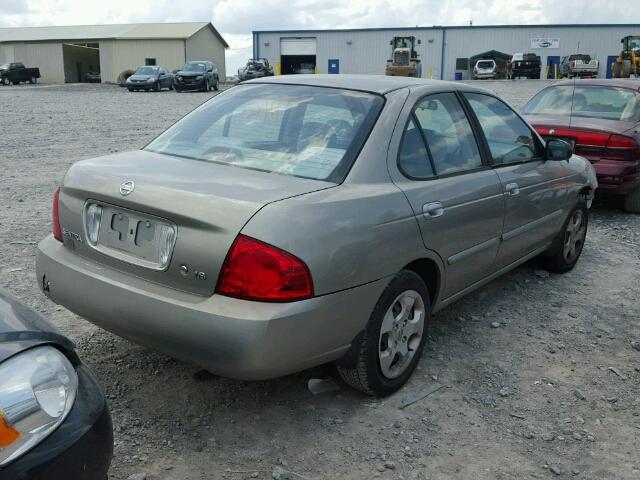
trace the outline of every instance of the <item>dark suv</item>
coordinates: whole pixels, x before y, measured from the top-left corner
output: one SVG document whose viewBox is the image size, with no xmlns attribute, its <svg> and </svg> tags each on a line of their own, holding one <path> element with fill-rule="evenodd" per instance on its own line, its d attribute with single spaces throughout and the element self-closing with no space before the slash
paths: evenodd
<svg viewBox="0 0 640 480">
<path fill-rule="evenodd" d="M 177 92 L 188 90 L 208 91 L 212 89 L 217 91 L 219 88 L 219 74 L 212 62 L 206 61 L 192 61 L 186 63 L 180 70 L 175 73 L 174 78 L 174 87 Z"/>
</svg>

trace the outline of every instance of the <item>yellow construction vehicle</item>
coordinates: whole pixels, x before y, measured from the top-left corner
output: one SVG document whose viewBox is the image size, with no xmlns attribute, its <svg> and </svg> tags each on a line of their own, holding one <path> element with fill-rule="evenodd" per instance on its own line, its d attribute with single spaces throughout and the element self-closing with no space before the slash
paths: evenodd
<svg viewBox="0 0 640 480">
<path fill-rule="evenodd" d="M 386 62 L 385 76 L 398 76 L 421 77 L 422 71 L 422 67 L 421 62 L 415 49 L 416 41 L 416 37 L 411 36 L 407 37 L 394 37 L 389 44 L 392 46 L 392 58 Z M 418 39 L 417 44 L 422 43 Z"/>
<path fill-rule="evenodd" d="M 612 69 L 613 78 L 629 78 L 632 74 L 636 76 L 640 75 L 640 36 L 626 36 L 621 41 L 623 47 L 619 56 L 617 57 Z"/>
</svg>

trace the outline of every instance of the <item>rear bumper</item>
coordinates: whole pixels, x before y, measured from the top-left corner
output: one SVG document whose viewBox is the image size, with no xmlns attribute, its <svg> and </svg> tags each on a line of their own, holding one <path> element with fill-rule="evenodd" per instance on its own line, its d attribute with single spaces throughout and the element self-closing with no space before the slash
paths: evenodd
<svg viewBox="0 0 640 480">
<path fill-rule="evenodd" d="M 497 77 L 495 72 L 493 73 L 482 73 L 474 74 L 474 78 L 479 79 L 489 79 Z"/>
<path fill-rule="evenodd" d="M 592 162 L 597 175 L 598 181 L 598 191 L 603 193 L 624 195 L 637 188 L 640 187 L 640 162 L 610 161 L 612 160 L 601 160 Z"/>
<path fill-rule="evenodd" d="M 54 301 L 103 328 L 135 342 L 157 349 L 177 358 L 197 364 L 218 375 L 243 379 L 266 379 L 280 376 L 338 359 L 348 350 L 353 339 L 365 326 L 376 302 L 390 279 L 383 279 L 358 287 L 332 294 L 291 303 L 262 303 L 231 298 L 215 294 L 208 298 L 167 288 L 89 261 L 75 254 L 49 235 L 39 244 L 36 262 L 37 278 L 42 289 L 43 281 L 48 283 L 47 295 Z"/>
<path fill-rule="evenodd" d="M 64 422 L 49 436 L 35 447 L 0 471 L 0 480 L 101 480 L 106 479 L 113 452 L 113 438 L 111 418 L 102 392 L 89 369 L 81 365 L 77 368 L 78 378 L 78 391 L 74 405 Z"/>
</svg>

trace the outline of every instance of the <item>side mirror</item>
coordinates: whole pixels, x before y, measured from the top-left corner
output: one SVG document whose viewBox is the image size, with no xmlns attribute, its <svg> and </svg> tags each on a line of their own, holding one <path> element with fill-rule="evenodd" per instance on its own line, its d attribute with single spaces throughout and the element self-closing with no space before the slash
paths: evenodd
<svg viewBox="0 0 640 480">
<path fill-rule="evenodd" d="M 564 140 L 558 139 L 551 139 L 547 141 L 545 149 L 545 160 L 551 160 L 556 161 L 569 160 L 573 154 L 573 150 L 570 144 Z"/>
</svg>

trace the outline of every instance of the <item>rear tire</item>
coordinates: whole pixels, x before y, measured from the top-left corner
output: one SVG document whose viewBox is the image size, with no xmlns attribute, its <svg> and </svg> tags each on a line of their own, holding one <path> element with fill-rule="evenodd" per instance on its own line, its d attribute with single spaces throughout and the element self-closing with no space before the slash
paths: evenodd
<svg viewBox="0 0 640 480">
<path fill-rule="evenodd" d="M 623 63 L 622 68 L 622 72 L 623 78 L 630 78 L 632 69 L 631 66 L 631 60 L 624 60 Z"/>
<path fill-rule="evenodd" d="M 616 62 L 616 63 L 613 64 L 612 71 L 612 77 L 615 78 L 621 78 L 622 68 L 621 64 Z"/>
<path fill-rule="evenodd" d="M 541 264 L 547 270 L 556 273 L 565 273 L 573 269 L 577 263 L 581 255 L 586 238 L 588 227 L 588 210 L 585 203 L 581 201 L 571 211 L 560 232 L 545 255 L 540 257 Z"/>
<path fill-rule="evenodd" d="M 219 91 L 219 79 L 216 79 L 216 80 L 215 84 L 213 88 L 215 91 Z"/>
<path fill-rule="evenodd" d="M 624 201 L 624 206 L 626 211 L 632 213 L 640 213 L 640 187 L 638 187 L 626 195 Z"/>
<path fill-rule="evenodd" d="M 401 270 L 391 281 L 385 289 L 376 304 L 365 329 L 356 339 L 348 355 L 336 364 L 339 373 L 345 382 L 354 388 L 370 395 L 386 396 L 400 389 L 409 379 L 421 357 L 428 331 L 431 315 L 430 297 L 424 281 L 413 271 Z"/>
</svg>

